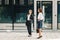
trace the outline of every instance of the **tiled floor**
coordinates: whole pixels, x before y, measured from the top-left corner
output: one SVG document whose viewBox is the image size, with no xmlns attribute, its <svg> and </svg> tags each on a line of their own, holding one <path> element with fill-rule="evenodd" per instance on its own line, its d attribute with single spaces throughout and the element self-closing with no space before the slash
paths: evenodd
<svg viewBox="0 0 60 40">
<path fill-rule="evenodd" d="M 0 32 L 0 40 L 60 40 L 60 32 L 48 31 L 50 32 L 46 31 L 43 31 L 43 35 L 42 33 L 43 37 L 39 39 L 37 39 L 38 35 L 38 34 L 34 32 L 32 33 L 32 37 L 28 37 L 28 33 L 26 32 Z"/>
</svg>

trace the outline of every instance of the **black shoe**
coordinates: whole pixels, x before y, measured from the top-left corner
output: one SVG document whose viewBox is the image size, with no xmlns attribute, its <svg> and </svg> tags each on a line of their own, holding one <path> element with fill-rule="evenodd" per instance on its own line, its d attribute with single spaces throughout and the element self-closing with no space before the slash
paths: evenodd
<svg viewBox="0 0 60 40">
<path fill-rule="evenodd" d="M 43 36 L 39 36 L 37 39 L 41 38 Z"/>
</svg>

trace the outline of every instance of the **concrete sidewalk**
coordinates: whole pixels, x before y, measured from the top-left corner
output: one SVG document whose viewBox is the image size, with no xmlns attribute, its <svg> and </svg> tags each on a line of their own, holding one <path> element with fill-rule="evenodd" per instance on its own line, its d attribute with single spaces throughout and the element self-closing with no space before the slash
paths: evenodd
<svg viewBox="0 0 60 40">
<path fill-rule="evenodd" d="M 60 40 L 60 32 L 56 32 L 52 31 L 48 32 L 50 31 L 43 31 L 43 35 L 42 33 L 43 37 L 39 39 L 37 39 L 38 35 L 38 34 L 34 32 L 32 33 L 32 37 L 28 37 L 28 33 L 26 32 L 0 32 L 0 40 Z"/>
</svg>

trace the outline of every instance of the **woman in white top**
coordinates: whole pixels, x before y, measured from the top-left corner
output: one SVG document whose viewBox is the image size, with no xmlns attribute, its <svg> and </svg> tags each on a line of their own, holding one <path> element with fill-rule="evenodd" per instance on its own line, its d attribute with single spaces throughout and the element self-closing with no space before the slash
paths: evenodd
<svg viewBox="0 0 60 40">
<path fill-rule="evenodd" d="M 39 34 L 39 35 L 38 39 L 42 37 L 42 29 L 41 31 L 42 27 L 42 23 L 44 18 L 43 16 L 42 9 L 39 8 L 38 11 L 38 19 L 37 17 L 38 21 L 37 25 L 38 23 L 37 27 Z"/>
</svg>

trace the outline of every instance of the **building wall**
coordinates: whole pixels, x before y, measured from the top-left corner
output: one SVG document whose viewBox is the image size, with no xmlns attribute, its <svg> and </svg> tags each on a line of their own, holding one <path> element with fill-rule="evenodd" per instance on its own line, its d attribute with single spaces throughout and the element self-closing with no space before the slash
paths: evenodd
<svg viewBox="0 0 60 40">
<path fill-rule="evenodd" d="M 2 2 L 1 0 L 0 0 L 0 24 L 1 26 L 0 26 L 0 29 L 3 29 L 4 30 L 4 29 L 9 29 L 12 30 L 12 22 L 14 22 L 15 23 L 15 26 L 16 28 L 19 29 L 19 27 L 16 26 L 20 26 L 21 27 L 21 26 L 26 26 L 25 23 L 26 22 L 26 15 L 29 9 L 32 9 L 33 10 L 33 13 L 35 16 L 34 16 L 34 27 L 36 27 L 37 26 L 37 20 L 36 20 L 36 17 L 37 15 L 36 14 L 37 14 L 37 11 L 36 11 L 37 9 L 36 9 L 38 4 L 36 5 L 36 1 L 40 2 L 39 1 L 43 1 L 43 2 L 52 2 L 52 4 L 51 4 L 52 8 L 50 6 L 48 6 L 49 4 L 47 3 L 46 5 L 48 5 L 46 7 L 50 7 L 50 9 L 53 9 L 51 10 L 52 12 L 51 12 L 51 19 L 48 19 L 47 17 L 50 17 L 50 14 L 47 14 L 47 13 L 50 13 L 50 10 L 48 8 L 45 8 L 45 12 L 46 12 L 46 18 L 44 24 L 47 25 L 47 27 L 45 26 L 45 29 L 53 29 L 53 30 L 57 30 L 57 28 L 60 29 L 60 18 L 59 18 L 60 16 L 59 15 L 60 15 L 60 10 L 59 9 L 60 8 L 59 5 L 60 5 L 60 3 L 57 2 L 60 1 L 60 0 L 34 0 L 35 1 L 27 0 L 26 2 L 25 0 L 18 0 L 16 1 L 14 0 L 12 1 L 12 0 L 6 0 Z M 4 25 L 3 27 L 2 25 Z M 49 16 L 48 16 L 49 15 Z M 49 27 L 50 26 L 50 27 Z"/>
</svg>

